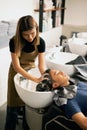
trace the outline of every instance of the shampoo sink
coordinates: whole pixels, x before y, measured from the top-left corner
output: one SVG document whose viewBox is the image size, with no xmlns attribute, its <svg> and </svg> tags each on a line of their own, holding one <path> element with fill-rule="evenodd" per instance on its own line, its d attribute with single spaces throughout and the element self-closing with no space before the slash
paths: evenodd
<svg viewBox="0 0 87 130">
<path fill-rule="evenodd" d="M 16 74 L 14 78 L 14 81 L 16 89 L 20 97 L 25 103 L 26 105 L 31 107 L 34 108 L 44 108 L 48 106 L 52 101 L 52 100 L 54 93 L 50 91 L 48 92 L 37 92 L 36 89 L 36 83 L 33 82 L 29 80 L 20 78 L 21 76 L 20 74 Z M 34 75 L 36 74 L 37 75 L 39 71 L 37 70 L 39 69 L 32 69 L 31 73 Z"/>
<path fill-rule="evenodd" d="M 69 48 L 71 52 L 82 56 L 86 56 L 87 54 L 87 38 L 73 38 L 75 39 L 70 38 L 69 40 L 68 38 L 68 42 Z"/>
<path fill-rule="evenodd" d="M 78 55 L 67 52 L 57 52 L 53 54 L 48 54 L 46 57 L 46 61 L 48 68 L 52 69 L 56 69 L 62 71 L 63 71 L 67 74 L 71 76 L 72 75 L 75 73 L 75 69 L 73 65 L 67 64 L 65 64 L 73 60 L 75 60 L 78 56 Z"/>
</svg>

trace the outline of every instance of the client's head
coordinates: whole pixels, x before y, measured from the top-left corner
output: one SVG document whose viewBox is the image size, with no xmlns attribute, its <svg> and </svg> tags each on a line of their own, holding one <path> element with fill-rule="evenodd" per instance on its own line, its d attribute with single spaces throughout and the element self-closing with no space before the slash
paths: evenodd
<svg viewBox="0 0 87 130">
<path fill-rule="evenodd" d="M 64 73 L 64 72 L 57 70 L 51 69 L 49 69 L 45 71 L 43 75 L 43 79 L 42 82 L 40 82 L 37 86 L 36 90 L 39 91 L 49 91 L 53 89 L 55 89 L 59 87 L 63 87 L 62 86 L 64 87 L 69 85 L 69 76 Z"/>
<path fill-rule="evenodd" d="M 51 69 L 49 72 L 49 73 L 51 77 L 52 82 L 52 86 L 54 89 L 60 87 L 64 86 L 64 87 L 69 85 L 69 78 L 70 80 L 69 76 L 62 71 Z"/>
</svg>

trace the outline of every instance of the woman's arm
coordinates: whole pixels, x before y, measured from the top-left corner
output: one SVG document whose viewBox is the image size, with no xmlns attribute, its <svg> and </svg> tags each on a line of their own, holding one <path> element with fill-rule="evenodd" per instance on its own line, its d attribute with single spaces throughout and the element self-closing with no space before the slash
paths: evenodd
<svg viewBox="0 0 87 130">
<path fill-rule="evenodd" d="M 45 53 L 43 52 L 44 53 L 39 53 L 38 56 L 38 67 L 39 69 L 41 74 L 43 74 L 47 68 L 46 69 L 45 57 Z"/>
<path fill-rule="evenodd" d="M 24 70 L 20 65 L 19 59 L 17 55 L 15 54 L 17 53 L 11 53 L 12 62 L 14 69 L 17 73 L 19 73 L 25 77 L 26 78 L 35 82 L 39 83 L 41 80 L 41 78 L 37 78 L 34 76 L 33 76 Z"/>
</svg>

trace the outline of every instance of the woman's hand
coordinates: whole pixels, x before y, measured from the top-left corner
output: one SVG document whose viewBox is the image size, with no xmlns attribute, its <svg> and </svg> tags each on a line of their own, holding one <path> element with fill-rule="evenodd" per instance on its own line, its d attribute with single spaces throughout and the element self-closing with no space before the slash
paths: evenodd
<svg viewBox="0 0 87 130">
<path fill-rule="evenodd" d="M 34 82 L 39 83 L 43 80 L 43 79 L 42 75 L 40 78 L 36 78 L 35 77 Z"/>
</svg>

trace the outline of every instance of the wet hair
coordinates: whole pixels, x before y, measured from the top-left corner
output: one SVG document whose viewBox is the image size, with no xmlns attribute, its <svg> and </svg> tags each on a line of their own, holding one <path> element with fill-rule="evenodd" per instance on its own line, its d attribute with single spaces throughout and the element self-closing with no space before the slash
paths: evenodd
<svg viewBox="0 0 87 130">
<path fill-rule="evenodd" d="M 39 43 L 39 28 L 36 21 L 35 20 L 32 16 L 28 15 L 26 16 L 24 16 L 19 19 L 17 26 L 16 33 L 14 38 L 15 44 L 15 52 L 20 55 L 21 51 L 20 53 L 22 46 L 23 48 L 24 42 L 24 40 L 22 36 L 22 32 L 25 31 L 32 30 L 35 26 L 36 30 L 36 36 L 33 42 L 34 45 L 38 45 Z"/>
<path fill-rule="evenodd" d="M 63 87 L 65 86 L 59 86 L 55 88 L 52 87 L 53 83 L 57 81 L 53 80 L 50 74 L 51 69 L 47 69 L 44 73 L 44 78 L 36 87 L 36 91 L 51 91 L 56 89 L 59 90 L 63 90 Z M 69 85 L 73 85 L 76 84 L 75 79 L 74 81 L 71 77 L 69 80 Z M 67 84 L 67 86 L 68 86 L 68 85 Z"/>
<path fill-rule="evenodd" d="M 51 91 L 52 89 L 52 80 L 50 74 L 49 75 L 50 69 L 48 69 L 44 72 L 43 77 L 44 75 L 43 79 L 44 78 L 39 84 L 38 83 L 36 87 L 36 91 Z"/>
</svg>

